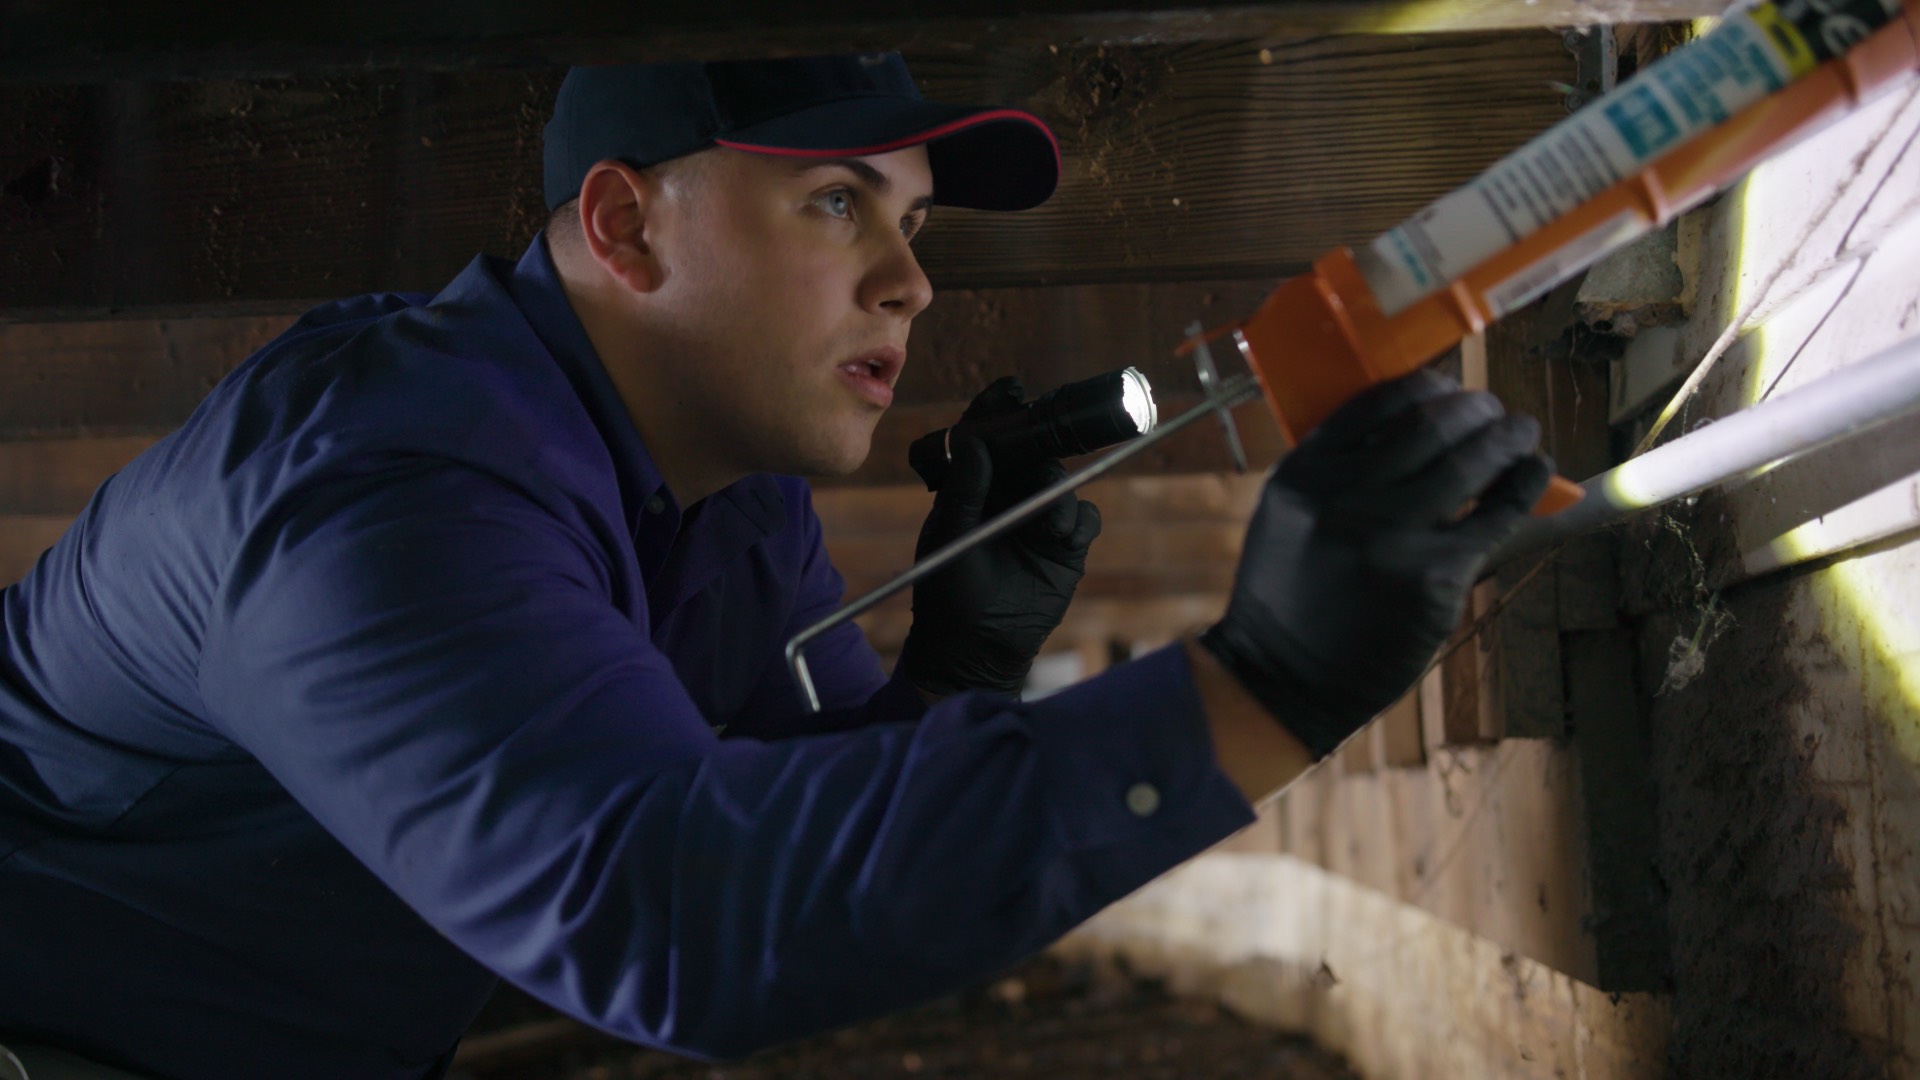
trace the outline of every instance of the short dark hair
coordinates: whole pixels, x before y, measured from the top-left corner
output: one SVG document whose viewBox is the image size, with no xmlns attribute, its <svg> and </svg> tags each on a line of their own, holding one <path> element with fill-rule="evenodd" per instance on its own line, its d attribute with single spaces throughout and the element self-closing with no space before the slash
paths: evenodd
<svg viewBox="0 0 1920 1080">
<path fill-rule="evenodd" d="M 580 233 L 577 196 L 562 203 L 551 211 L 545 226 L 545 231 L 550 240 L 556 237 L 572 239 Z"/>
</svg>

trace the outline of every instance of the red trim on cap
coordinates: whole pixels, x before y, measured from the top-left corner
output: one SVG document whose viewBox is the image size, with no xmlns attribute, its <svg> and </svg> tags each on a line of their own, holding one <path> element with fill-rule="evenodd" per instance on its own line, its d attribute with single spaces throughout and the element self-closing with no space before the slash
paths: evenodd
<svg viewBox="0 0 1920 1080">
<path fill-rule="evenodd" d="M 985 123 L 1002 120 L 1018 120 L 1031 124 L 1046 136 L 1052 148 L 1057 168 L 1061 166 L 1061 155 L 1057 139 L 1046 124 L 1031 114 L 1015 109 L 994 109 L 957 120 L 889 142 L 865 147 L 818 149 L 805 149 L 765 146 L 725 139 L 715 139 L 715 143 L 721 146 L 776 156 L 820 158 L 867 156 L 881 154 L 917 145 Z"/>
</svg>

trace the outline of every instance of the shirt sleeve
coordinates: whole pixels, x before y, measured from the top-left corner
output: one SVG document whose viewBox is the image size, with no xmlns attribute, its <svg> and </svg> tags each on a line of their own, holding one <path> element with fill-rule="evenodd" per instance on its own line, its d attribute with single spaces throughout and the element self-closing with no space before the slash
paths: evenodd
<svg viewBox="0 0 1920 1080">
<path fill-rule="evenodd" d="M 430 924 L 486 966 L 568 1014 L 632 1040 L 706 1057 L 727 1057 L 924 1000 L 1003 968 L 1164 870 L 1252 820 L 1248 806 L 1217 768 L 1183 654 L 1169 649 L 1033 705 L 964 695 L 931 708 L 919 722 L 780 740 L 716 739 L 659 651 L 607 598 L 605 555 L 565 516 L 497 477 L 449 463 L 411 463 L 313 486 L 253 529 L 227 571 L 206 626 L 199 680 L 211 722 L 258 759 L 316 819 Z"/>
</svg>

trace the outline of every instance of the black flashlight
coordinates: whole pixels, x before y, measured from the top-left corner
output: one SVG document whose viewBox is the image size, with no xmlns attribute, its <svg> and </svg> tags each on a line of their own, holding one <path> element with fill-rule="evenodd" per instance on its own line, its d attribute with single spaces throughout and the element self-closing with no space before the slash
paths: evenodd
<svg viewBox="0 0 1920 1080">
<path fill-rule="evenodd" d="M 971 437 L 984 442 L 997 466 L 1087 454 L 1149 433 L 1157 422 L 1157 411 L 1148 381 L 1138 369 L 1130 367 L 1059 387 L 1007 412 L 933 431 L 909 445 L 909 464 L 933 492 L 942 488 L 950 468 L 952 443 Z"/>
</svg>

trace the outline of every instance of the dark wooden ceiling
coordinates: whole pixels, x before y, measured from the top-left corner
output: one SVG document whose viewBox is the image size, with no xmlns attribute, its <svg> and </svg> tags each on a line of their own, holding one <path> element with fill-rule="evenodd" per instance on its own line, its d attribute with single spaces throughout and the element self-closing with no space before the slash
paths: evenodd
<svg viewBox="0 0 1920 1080">
<path fill-rule="evenodd" d="M 761 53 L 842 43 L 903 39 L 929 97 L 1024 105 L 1055 126 L 1067 158 L 1061 190 L 1045 208 L 1016 216 L 942 210 L 925 235 L 922 258 L 938 288 L 1275 278 L 1295 271 L 1328 248 L 1379 233 L 1560 118 L 1576 66 L 1559 33 L 1542 27 L 1436 34 L 1311 34 L 1329 27 L 1453 26 L 1695 13 L 1702 0 L 1466 0 L 1438 5 L 1331 0 L 1234 6 L 1037 2 L 1006 11 L 948 0 L 916 4 L 906 17 L 871 0 L 805 6 L 734 1 L 693 5 L 498 2 L 447 12 L 349 3 L 311 11 L 312 26 L 247 5 L 90 5 L 85 15 L 52 0 L 0 0 L 10 32 L 0 44 L 0 320 L 65 319 L 134 314 L 233 314 L 293 310 L 314 300 L 376 289 L 436 289 L 475 253 L 516 254 L 545 221 L 540 189 L 540 137 L 564 57 L 712 53 L 720 25 Z M 1133 42 L 1098 44 L 1128 26 Z M 286 77 L 228 77 L 271 68 Z"/>
<path fill-rule="evenodd" d="M 578 62 L 642 59 L 702 59 L 893 48 L 922 53 L 955 46 L 1019 49 L 1054 45 L 1139 45 L 1363 33 L 1415 33 L 1678 20 L 1722 13 L 1722 0 L 1271 0 L 1235 3 L 1191 0 L 792 0 L 436 0 L 399 4 L 375 0 L 344 0 L 292 6 L 237 0 L 98 0 L 0 0 L 0 80 L 94 81 L 127 77 L 210 78 L 362 73 L 376 69 L 456 70 L 482 66 L 561 66 Z"/>
<path fill-rule="evenodd" d="M 1294 0 L 1240 6 L 1038 0 L 1015 7 L 933 0 L 902 9 L 866 0 L 796 6 L 733 0 L 697 5 L 493 2 L 447 11 L 347 3 L 294 16 L 240 4 L 92 5 L 83 15 L 54 0 L 0 0 L 0 323 L 0 362 L 0 442 L 58 441 L 77 462 L 45 503 L 68 510 L 101 467 L 176 426 L 215 380 L 295 312 L 316 301 L 380 289 L 435 290 L 477 252 L 516 255 L 544 221 L 539 172 L 541 131 L 564 60 L 587 57 L 719 55 L 905 42 L 929 97 L 1024 105 L 1055 126 L 1066 153 L 1062 190 L 1046 208 L 1012 216 L 940 210 L 920 249 L 941 293 L 915 329 L 912 362 L 860 484 L 907 483 L 902 448 L 1000 373 L 1019 372 L 1034 390 L 1128 364 L 1147 369 L 1172 413 L 1196 400 L 1192 372 L 1169 354 L 1190 320 L 1216 324 L 1251 310 L 1274 282 L 1336 244 L 1366 241 L 1561 118 L 1576 63 L 1551 22 L 1700 15 L 1718 0 L 1454 0 L 1448 3 Z M 1201 424 L 1139 462 L 1136 471 L 1182 473 L 1225 467 L 1216 428 Z M 1257 405 L 1241 411 L 1256 462 L 1278 453 L 1278 434 Z M 1458 33 L 1378 32 L 1463 27 Z"/>
</svg>

